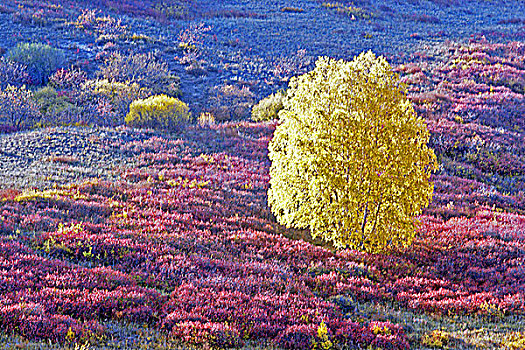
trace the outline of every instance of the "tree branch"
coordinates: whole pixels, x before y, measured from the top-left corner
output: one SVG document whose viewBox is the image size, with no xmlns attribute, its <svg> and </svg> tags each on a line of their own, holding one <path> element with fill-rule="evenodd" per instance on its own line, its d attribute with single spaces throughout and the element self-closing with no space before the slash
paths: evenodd
<svg viewBox="0 0 525 350">
<path fill-rule="evenodd" d="M 378 219 L 378 215 L 380 210 L 380 208 L 382 204 L 382 200 L 383 194 L 381 194 L 377 208 L 375 216 L 374 224 L 371 233 L 373 234 L 375 231 Z"/>
</svg>

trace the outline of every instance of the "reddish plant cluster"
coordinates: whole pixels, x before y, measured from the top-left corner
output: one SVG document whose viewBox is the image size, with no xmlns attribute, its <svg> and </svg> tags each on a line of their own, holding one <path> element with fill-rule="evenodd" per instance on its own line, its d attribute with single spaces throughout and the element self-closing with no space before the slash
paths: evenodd
<svg viewBox="0 0 525 350">
<path fill-rule="evenodd" d="M 428 215 L 435 215 L 446 220 L 452 217 L 464 216 L 467 217 L 474 217 L 480 206 L 483 206 L 500 210 L 502 209 L 523 214 L 523 209 L 525 205 L 525 197 L 522 189 L 513 194 L 501 192 L 495 186 L 471 179 L 443 174 L 433 176 L 433 180 L 435 188 L 432 203 L 424 212 Z M 473 167 L 463 169 L 461 164 L 457 162 L 453 165 L 464 171 L 463 176 L 469 177 L 469 170 L 474 169 L 473 173 L 480 177 L 484 176 L 481 172 Z M 518 180 L 511 178 L 504 179 L 500 183 L 509 187 L 517 186 Z"/>
<path fill-rule="evenodd" d="M 370 343 L 373 348 L 390 349 L 398 349 L 409 348 L 408 342 L 406 341 L 403 330 L 400 326 L 392 324 L 389 322 L 380 322 L 374 321 L 369 324 L 368 327 L 364 327 L 357 323 L 352 323 L 338 330 L 335 335 L 335 339 L 342 342 L 348 342 L 357 347 L 359 343 Z"/>
<path fill-rule="evenodd" d="M 49 84 L 53 87 L 67 95 L 72 94 L 74 89 L 80 85 L 86 82 L 87 78 L 87 74 L 83 71 L 73 68 L 63 69 L 65 68 L 59 68 L 54 74 L 50 76 L 49 80 Z"/>
<path fill-rule="evenodd" d="M 397 67 L 408 85 L 411 99 L 416 105 L 416 109 L 426 120 L 431 133 L 431 146 L 436 152 L 443 167 L 441 174 L 437 179 L 437 192 L 457 197 L 446 202 L 443 195 L 437 202 L 443 209 L 450 201 L 467 203 L 456 207 L 477 207 L 476 202 L 519 211 L 523 206 L 525 163 L 522 156 L 524 152 L 525 104 L 525 63 L 524 59 L 525 47 L 521 42 L 512 42 L 493 44 L 481 37 L 466 45 L 449 44 L 442 49 L 442 59 L 438 63 L 432 62 L 426 54 L 414 56 L 414 61 Z M 456 186 L 462 187 L 471 180 L 470 187 L 483 189 L 474 193 L 454 190 Z M 439 188 L 443 184 L 447 184 L 447 188 Z"/>
<path fill-rule="evenodd" d="M 75 22 L 70 23 L 81 29 L 100 35 L 106 36 L 106 40 L 117 39 L 121 36 L 127 34 L 128 27 L 122 24 L 122 20 L 109 16 L 99 16 L 99 11 L 95 10 L 91 10 L 81 9 L 81 13 Z"/>
<path fill-rule="evenodd" d="M 2 326 L 33 339 L 46 336 L 52 340 L 63 341 L 68 328 L 84 339 L 91 329 L 94 337 L 104 332 L 101 322 L 108 319 L 147 323 L 187 342 L 225 346 L 241 346 L 244 339 L 265 340 L 286 348 L 310 348 L 314 342 L 335 341 L 366 345 L 383 344 L 393 349 L 407 349 L 406 339 L 399 326 L 389 324 L 380 332 L 368 323 L 358 324 L 346 320 L 340 310 L 310 285 L 312 279 L 308 271 L 313 264 L 336 258 L 330 251 L 307 243 L 286 238 L 275 232 L 280 229 L 270 220 L 266 204 L 268 177 L 267 143 L 275 125 L 244 123 L 218 125 L 212 129 L 188 128 L 180 141 L 151 136 L 147 141 L 130 143 L 123 151 L 141 151 L 135 168 L 126 170 L 120 183 L 91 182 L 51 191 L 22 193 L 6 189 L 1 193 L 0 208 L 4 246 L 2 272 L 2 302 L 15 318 Z M 36 305 L 29 310 L 42 319 L 37 328 L 21 328 L 27 318 L 23 312 L 15 313 L 11 310 L 23 309 L 25 304 Z M 327 338 L 319 338 L 318 329 L 323 322 L 327 325 Z M 47 332 L 52 326 L 63 333 Z"/>
<path fill-rule="evenodd" d="M 28 25 L 39 26 L 46 26 L 49 22 L 64 18 L 68 15 L 63 6 L 59 3 L 35 1 L 31 0 L 24 0 L 20 1 L 5 1 L 5 12 L 11 13 L 14 21 L 17 22 Z"/>
<path fill-rule="evenodd" d="M 389 256 L 379 255 L 375 256 L 361 255 L 346 251 L 337 254 L 344 260 L 363 261 L 357 270 L 355 264 L 335 265 L 327 269 L 327 263 L 322 266 L 325 270 L 310 280 L 309 285 L 321 295 L 329 296 L 349 294 L 362 300 L 371 300 L 392 299 L 412 309 L 444 314 L 485 314 L 494 308 L 503 313 L 522 313 L 525 301 L 525 270 L 521 267 L 523 260 L 525 217 L 514 214 L 495 213 L 488 211 L 481 211 L 473 218 L 452 219 L 446 222 L 428 217 L 423 217 L 420 232 L 412 247 L 405 251 L 398 251 Z M 342 303 L 336 300 L 337 305 Z"/>
<path fill-rule="evenodd" d="M 409 308 L 436 313 L 478 314 L 521 313 L 525 306 L 523 258 L 525 223 L 523 216 L 473 208 L 473 217 L 452 219 L 446 222 L 429 216 L 422 217 L 421 229 L 412 247 L 386 255 L 372 255 L 346 250 L 336 253 L 300 240 L 292 240 L 281 235 L 282 229 L 271 220 L 266 204 L 268 177 L 267 143 L 276 124 L 255 124 L 245 122 L 187 129 L 178 140 L 155 136 L 140 142 L 130 142 L 123 152 L 139 152 L 135 168 L 126 170 L 118 183 L 95 181 L 51 191 L 24 193 L 14 190 L 3 190 L 0 199 L 3 245 L 1 273 L 3 307 L 13 316 L 2 326 L 31 338 L 45 337 L 64 342 L 65 331 L 70 327 L 79 338 L 95 337 L 105 331 L 99 322 L 107 319 L 145 322 L 187 342 L 224 346 L 240 346 L 244 339 L 266 340 L 284 348 L 309 348 L 324 341 L 403 350 L 409 346 L 402 329 L 396 324 L 359 321 L 353 306 L 356 301 L 397 302 Z M 326 338 L 319 336 L 319 328 L 323 321 L 326 326 Z M 40 323 L 33 322 L 31 317 L 39 317 Z"/>
<path fill-rule="evenodd" d="M 393 281 L 397 300 L 407 303 L 409 307 L 442 313 L 486 313 L 495 308 L 503 313 L 522 313 L 525 301 L 525 271 L 523 267 L 523 252 L 525 241 L 525 217 L 516 214 L 496 213 L 489 211 L 480 211 L 473 219 L 462 218 L 452 219 L 445 223 L 431 218 L 424 218 L 420 241 L 404 256 L 402 261 L 396 263 L 409 263 L 405 259 L 412 256 L 419 256 L 414 268 L 417 272 L 413 276 Z"/>
<path fill-rule="evenodd" d="M 445 118 L 456 122 L 469 124 L 473 123 L 494 128 L 502 127 L 511 130 L 517 130 L 523 126 L 523 121 L 520 117 L 524 102 L 523 94 L 525 86 L 525 64 L 523 60 L 524 46 L 518 42 L 512 42 L 504 44 L 492 44 L 481 39 L 466 46 L 448 46 L 448 54 L 440 65 L 433 67 L 424 61 L 418 64 L 401 65 L 398 70 L 408 75 L 404 79 L 410 86 L 412 93 L 411 98 L 420 106 L 419 111 L 429 116 L 434 114 L 433 120 Z"/>
</svg>

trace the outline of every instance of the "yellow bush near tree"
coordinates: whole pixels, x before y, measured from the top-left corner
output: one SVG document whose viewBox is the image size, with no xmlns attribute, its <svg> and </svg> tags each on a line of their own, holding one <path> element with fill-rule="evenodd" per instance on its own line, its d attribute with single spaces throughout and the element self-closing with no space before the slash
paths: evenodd
<svg viewBox="0 0 525 350">
<path fill-rule="evenodd" d="M 139 99 L 132 102 L 130 106 L 130 110 L 125 119 L 126 125 L 134 127 L 142 127 L 168 130 L 176 128 L 190 119 L 190 114 L 188 105 L 176 98 L 165 95 L 156 95 L 143 99 Z"/>
<path fill-rule="evenodd" d="M 252 120 L 257 121 L 267 121 L 277 119 L 279 111 L 283 108 L 283 100 L 286 96 L 284 92 L 279 91 L 259 101 L 252 109 Z"/>
</svg>

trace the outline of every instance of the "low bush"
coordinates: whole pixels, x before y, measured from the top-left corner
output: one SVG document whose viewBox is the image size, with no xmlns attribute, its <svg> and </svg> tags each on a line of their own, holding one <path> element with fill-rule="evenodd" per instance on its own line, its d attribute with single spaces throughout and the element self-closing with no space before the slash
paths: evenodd
<svg viewBox="0 0 525 350">
<path fill-rule="evenodd" d="M 81 124 L 105 126 L 115 126 L 124 124 L 125 117 L 129 110 L 130 105 L 134 100 L 147 97 L 147 91 L 135 83 L 123 83 L 105 80 L 85 80 L 85 72 L 74 71 L 59 71 L 51 78 L 49 86 L 37 91 L 36 96 L 37 101 L 45 116 L 45 125 L 53 124 L 60 125 Z M 75 77 L 78 81 L 77 86 L 73 86 Z"/>
<path fill-rule="evenodd" d="M 252 108 L 252 120 L 257 121 L 266 121 L 276 119 L 278 118 L 278 113 L 283 107 L 283 100 L 286 95 L 282 90 L 263 99 Z"/>
<path fill-rule="evenodd" d="M 135 100 L 130 106 L 130 110 L 125 119 L 127 126 L 153 128 L 169 130 L 177 127 L 181 124 L 189 120 L 190 114 L 188 105 L 176 98 L 165 95 L 156 95 L 148 98 Z"/>
<path fill-rule="evenodd" d="M 63 52 L 46 44 L 34 43 L 20 43 L 9 51 L 7 55 L 8 59 L 16 63 L 27 66 L 28 72 L 31 78 L 31 82 L 36 85 L 41 85 L 47 83 L 50 75 L 65 64 L 65 57 Z"/>
<path fill-rule="evenodd" d="M 448 344 L 450 336 L 450 334 L 444 331 L 439 330 L 436 330 L 424 335 L 421 341 L 421 344 L 427 347 L 438 348 L 446 348 Z"/>
<path fill-rule="evenodd" d="M 103 104 L 111 106 L 111 110 L 115 114 L 116 124 L 121 124 L 129 110 L 130 104 L 135 100 L 147 97 L 149 94 L 136 83 L 110 81 L 105 79 L 103 80 L 92 80 L 83 85 L 87 93 L 91 93 L 99 102 L 99 104 Z"/>
<path fill-rule="evenodd" d="M 202 112 L 197 119 L 197 122 L 199 126 L 203 127 L 207 127 L 211 126 L 215 124 L 215 118 L 213 114 L 208 112 Z"/>
<path fill-rule="evenodd" d="M 21 64 L 16 63 L 9 60 L 3 57 L 0 57 L 0 88 L 5 89 L 9 85 L 20 87 L 21 86 L 30 83 L 30 78 L 27 72 L 27 67 Z"/>
<path fill-rule="evenodd" d="M 79 69 L 71 67 L 72 68 L 66 69 L 61 68 L 57 70 L 54 74 L 50 76 L 49 81 L 49 85 L 54 88 L 60 90 L 69 90 L 78 88 L 78 86 L 82 84 L 87 80 L 87 76 L 85 72 Z"/>
<path fill-rule="evenodd" d="M 351 5 L 347 5 L 343 3 L 339 2 L 323 2 L 322 5 L 325 8 L 335 10 L 336 13 L 348 16 L 353 20 L 360 19 L 364 19 L 366 20 L 372 18 L 374 15 L 367 10 L 366 9 Z"/>
<path fill-rule="evenodd" d="M 116 39 L 125 37 L 128 33 L 128 27 L 122 23 L 122 19 L 113 17 L 112 16 L 102 15 L 98 10 L 90 10 L 84 9 L 74 22 L 69 22 L 69 24 L 74 26 L 79 29 L 105 36 L 110 36 Z"/>
<path fill-rule="evenodd" d="M 210 91 L 210 97 L 208 101 L 208 111 L 212 113 L 218 121 L 235 120 L 245 119 L 249 118 L 251 109 L 254 104 L 254 94 L 248 86 L 241 86 L 235 85 L 224 84 L 213 87 Z"/>
<path fill-rule="evenodd" d="M 37 103 L 33 100 L 33 93 L 24 86 L 21 87 L 9 86 L 8 87 L 0 91 L 0 125 L 3 125 L 13 127 L 17 129 L 24 129 L 32 127 L 40 122 L 41 116 Z"/>
<path fill-rule="evenodd" d="M 300 8 L 292 7 L 283 7 L 282 9 L 281 7 L 281 12 L 298 13 L 304 12 L 304 9 Z"/>
<path fill-rule="evenodd" d="M 124 55 L 120 53 L 116 52 L 108 58 L 99 73 L 100 76 L 109 81 L 123 83 L 135 83 L 149 91 L 151 95 L 160 94 L 164 94 L 173 97 L 180 95 L 179 84 L 179 78 L 170 72 L 166 63 L 157 60 L 153 53 Z"/>
<path fill-rule="evenodd" d="M 51 117 L 56 116 L 65 112 L 71 110 L 75 107 L 71 102 L 67 95 L 63 94 L 59 94 L 53 87 L 47 86 L 36 91 L 33 96 L 34 99 L 38 105 L 40 111 L 44 117 Z"/>
</svg>

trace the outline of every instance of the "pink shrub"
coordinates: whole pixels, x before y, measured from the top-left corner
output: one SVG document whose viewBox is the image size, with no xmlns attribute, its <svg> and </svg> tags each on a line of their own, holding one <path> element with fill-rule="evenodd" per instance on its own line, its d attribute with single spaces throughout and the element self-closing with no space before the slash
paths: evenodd
<svg viewBox="0 0 525 350">
<path fill-rule="evenodd" d="M 317 332 L 317 327 L 314 323 L 309 325 L 295 325 L 287 327 L 277 338 L 276 341 L 278 345 L 286 349 L 311 349 L 313 346 Z"/>
<path fill-rule="evenodd" d="M 188 343 L 197 344 L 207 344 L 223 348 L 239 347 L 243 345 L 243 342 L 238 331 L 224 323 L 220 323 L 206 322 L 202 323 L 198 321 L 188 321 L 176 324 L 170 334 Z"/>
<path fill-rule="evenodd" d="M 469 216 L 456 217 L 446 221 L 429 215 L 421 217 L 420 231 L 411 247 L 385 255 L 373 255 L 347 250 L 334 252 L 301 240 L 293 240 L 282 235 L 283 230 L 273 222 L 266 206 L 269 163 L 265 149 L 276 124 L 242 123 L 187 129 L 178 141 L 158 136 L 128 144 L 123 150 L 137 153 L 136 167 L 125 170 L 119 182 L 94 181 L 61 189 L 55 197 L 18 200 L 19 192 L 3 190 L 0 194 L 1 229 L 17 240 L 0 239 L 0 304 L 5 315 L 4 330 L 30 318 L 25 329 L 11 329 L 32 339 L 44 338 L 62 342 L 70 325 L 76 334 L 102 334 L 97 322 L 108 319 L 149 324 L 184 341 L 219 347 L 240 346 L 244 337 L 288 348 L 312 348 L 321 321 L 326 323 L 328 337 L 336 343 L 350 346 L 407 349 L 407 340 L 400 326 L 368 320 L 358 323 L 351 322 L 354 304 L 361 301 L 396 302 L 405 307 L 430 313 L 487 314 L 497 309 L 507 313 L 521 313 L 524 308 L 524 271 L 520 267 L 520 253 L 524 248 L 525 219 L 521 214 L 499 213 L 474 202 L 483 198 L 481 183 L 448 175 L 436 176 L 436 205 L 428 210 L 457 210 L 451 201 L 468 206 Z M 506 201 L 509 207 L 521 205 L 518 196 L 486 197 L 495 203 Z M 58 324 L 52 332 L 47 324 Z"/>
</svg>

